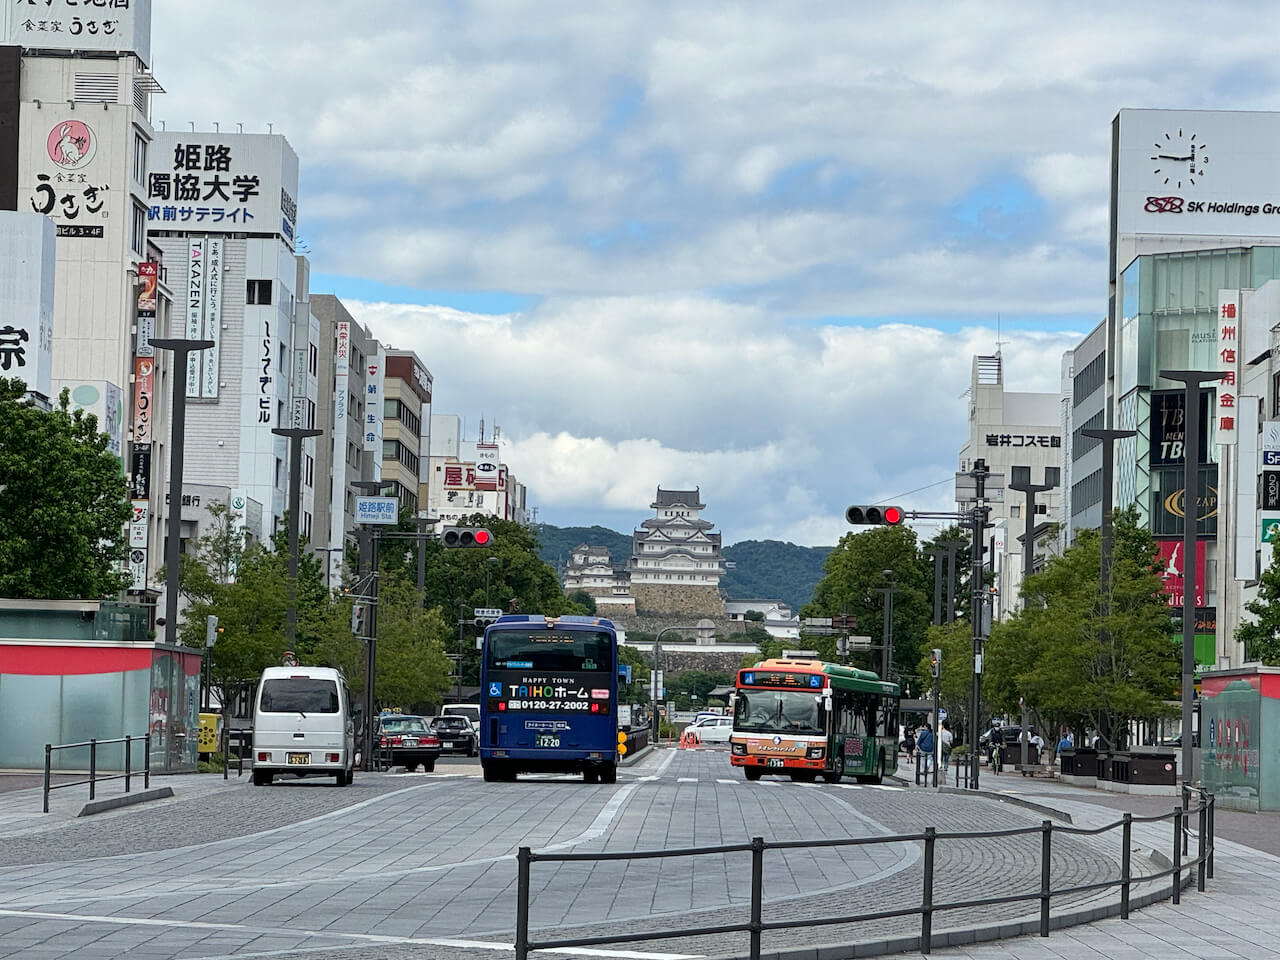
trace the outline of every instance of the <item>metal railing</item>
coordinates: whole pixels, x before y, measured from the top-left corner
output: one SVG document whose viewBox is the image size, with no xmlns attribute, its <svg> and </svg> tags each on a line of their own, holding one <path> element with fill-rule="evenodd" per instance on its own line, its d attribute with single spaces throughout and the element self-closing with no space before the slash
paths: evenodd
<svg viewBox="0 0 1280 960">
<path fill-rule="evenodd" d="M 96 799 L 96 783 L 121 779 L 125 780 L 125 792 L 131 792 L 132 766 L 132 748 L 134 743 L 141 741 L 144 745 L 142 770 L 144 789 L 149 788 L 151 741 L 150 733 L 140 737 L 130 736 L 111 739 L 91 739 L 84 742 L 55 745 L 46 743 L 43 785 L 43 813 L 49 813 L 49 795 L 52 790 L 89 784 L 89 801 Z M 55 750 L 76 749 L 89 747 L 89 775 L 87 779 L 51 785 L 52 755 Z M 97 774 L 97 749 L 99 745 L 124 744 L 124 773 L 103 776 Z"/>
<path fill-rule="evenodd" d="M 237 741 L 236 759 L 237 771 L 237 776 L 242 777 L 244 770 L 244 754 L 252 750 L 252 742 L 253 732 L 252 728 L 239 728 L 230 731 L 225 721 L 222 726 L 222 737 L 223 779 L 228 781 L 231 762 L 229 750 L 232 738 Z"/>
<path fill-rule="evenodd" d="M 1052 897 L 1120 887 L 1120 916 L 1128 919 L 1132 885 L 1172 878 L 1172 903 L 1180 903 L 1183 872 L 1195 868 L 1196 889 L 1204 892 L 1206 877 L 1213 877 L 1213 797 L 1200 789 L 1198 807 L 1176 806 L 1171 813 L 1142 817 L 1126 813 L 1118 821 L 1095 828 L 1057 825 L 1046 819 L 1039 826 L 975 832 L 950 832 L 927 826 L 921 833 L 876 837 L 774 842 L 755 836 L 750 842 L 705 847 L 631 852 L 542 854 L 522 846 L 517 853 L 517 914 L 515 940 L 515 960 L 527 960 L 532 951 L 748 932 L 752 960 L 760 958 L 762 932 L 805 927 L 841 925 L 920 915 L 920 953 L 931 952 L 933 916 L 938 912 L 1032 901 L 1039 903 L 1039 936 L 1049 937 Z M 654 859 L 737 853 L 751 853 L 751 883 L 749 919 L 742 922 L 603 936 L 531 940 L 529 926 L 531 867 L 534 862 L 589 862 Z M 764 853 L 769 850 L 810 849 L 922 842 L 923 846 L 922 900 L 919 906 L 843 916 L 789 920 L 764 920 Z M 1040 834 L 1040 882 L 1038 890 L 1025 893 L 939 903 L 934 900 L 935 851 L 938 841 L 1024 836 Z M 1098 836 L 1119 827 L 1122 846 L 1119 878 L 1053 889 L 1050 870 L 1054 834 Z M 1158 822 L 1172 819 L 1172 867 L 1155 873 L 1133 876 L 1131 859 L 1132 824 Z M 1192 814 L 1199 815 L 1197 857 L 1185 858 Z"/>
</svg>

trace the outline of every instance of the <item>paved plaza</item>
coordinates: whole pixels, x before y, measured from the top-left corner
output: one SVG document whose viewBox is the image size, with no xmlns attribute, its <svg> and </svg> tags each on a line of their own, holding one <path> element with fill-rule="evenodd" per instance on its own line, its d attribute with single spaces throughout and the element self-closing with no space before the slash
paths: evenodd
<svg viewBox="0 0 1280 960">
<path fill-rule="evenodd" d="M 773 777 L 749 784 L 720 751 L 656 750 L 620 773 L 617 785 L 589 785 L 560 776 L 485 784 L 474 761 L 441 762 L 434 774 L 363 774 L 350 789 L 302 779 L 263 789 L 213 776 L 153 779 L 174 786 L 176 798 L 78 820 L 72 811 L 85 797 L 60 797 L 51 815 L 41 815 L 38 789 L 0 793 L 0 957 L 155 960 L 268 956 L 318 960 L 396 960 L 512 956 L 517 847 L 547 852 L 628 851 L 738 842 L 756 835 L 773 841 L 912 833 L 929 824 L 955 832 L 1037 826 L 1045 814 L 995 799 L 896 786 L 805 784 Z M 749 853 L 675 859 L 589 863 L 534 863 L 530 920 L 537 937 L 633 934 L 673 927 L 739 922 L 748 915 Z M 1271 908 L 1254 891 L 1280 892 L 1280 859 L 1224 839 L 1208 894 L 1187 891 L 1181 907 L 1156 905 L 1119 920 L 957 950 L 936 947 L 932 956 L 1047 958 L 1233 957 L 1269 955 Z M 768 851 L 765 860 L 765 918 L 798 920 L 915 906 L 922 881 L 921 843 L 894 843 L 816 850 Z M 937 845 L 935 896 L 940 902 L 1034 890 L 1039 884 L 1039 835 L 945 842 Z M 852 955 L 827 945 L 890 939 L 919 931 L 915 917 L 766 933 L 766 955 L 801 960 Z M 1096 838 L 1054 835 L 1054 886 L 1096 882 L 1119 874 L 1118 832 Z M 534 954 L 645 958 L 746 956 L 746 936 L 729 934 Z M 984 786 L 1066 810 L 1078 825 L 1098 825 L 1119 816 L 1086 792 L 1010 776 L 985 778 Z M 1016 921 L 1036 911 L 1026 903 L 939 914 L 934 931 Z M 1168 824 L 1135 830 L 1135 873 L 1155 869 L 1145 852 L 1168 841 Z M 1116 898 L 1108 892 L 1055 897 L 1054 914 L 1091 909 Z"/>
</svg>

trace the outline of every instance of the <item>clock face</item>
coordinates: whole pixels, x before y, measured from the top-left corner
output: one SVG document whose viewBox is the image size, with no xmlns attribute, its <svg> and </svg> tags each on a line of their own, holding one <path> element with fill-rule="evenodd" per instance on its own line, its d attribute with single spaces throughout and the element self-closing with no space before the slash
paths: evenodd
<svg viewBox="0 0 1280 960">
<path fill-rule="evenodd" d="M 1154 151 L 1150 158 L 1154 163 L 1153 174 L 1165 184 L 1181 188 L 1184 184 L 1195 185 L 1198 178 L 1203 178 L 1208 161 L 1207 146 L 1195 135 L 1180 128 L 1175 132 L 1166 132 L 1161 140 L 1154 142 Z"/>
</svg>

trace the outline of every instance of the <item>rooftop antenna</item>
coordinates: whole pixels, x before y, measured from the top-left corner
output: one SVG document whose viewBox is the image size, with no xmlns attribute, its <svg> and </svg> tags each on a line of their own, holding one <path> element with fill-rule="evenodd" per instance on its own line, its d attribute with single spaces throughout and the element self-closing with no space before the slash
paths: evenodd
<svg viewBox="0 0 1280 960">
<path fill-rule="evenodd" d="M 482 417 L 479 423 L 479 432 L 478 443 L 483 444 L 485 443 L 485 423 Z"/>
<path fill-rule="evenodd" d="M 237 132 L 243 134 L 243 122 L 237 122 Z"/>
<path fill-rule="evenodd" d="M 214 121 L 213 124 L 215 131 L 215 133 L 220 133 L 220 127 L 219 122 Z"/>
<path fill-rule="evenodd" d="M 190 126 L 191 132 L 195 132 L 195 125 L 194 121 L 188 121 Z"/>
<path fill-rule="evenodd" d="M 997 314 L 997 330 L 996 351 L 997 356 L 1001 355 L 1001 346 L 1008 342 L 1001 340 L 1002 332 L 1002 318 L 999 312 Z"/>
<path fill-rule="evenodd" d="M 273 124 L 269 122 L 267 123 L 269 135 L 273 133 Z"/>
</svg>

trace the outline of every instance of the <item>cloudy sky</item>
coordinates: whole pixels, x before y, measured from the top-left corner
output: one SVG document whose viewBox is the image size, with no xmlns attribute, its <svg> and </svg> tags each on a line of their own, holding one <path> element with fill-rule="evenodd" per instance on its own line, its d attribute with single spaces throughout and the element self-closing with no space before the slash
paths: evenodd
<svg viewBox="0 0 1280 960">
<path fill-rule="evenodd" d="M 461 2 L 457 0 L 222 0 L 164 0 L 154 6 L 153 69 L 167 91 L 153 110 L 156 121 L 285 133 L 301 158 L 300 232 L 313 260 L 313 290 L 337 293 L 385 341 L 418 351 L 436 377 L 436 410 L 501 425 L 505 460 L 528 486 L 542 521 L 630 527 L 644 516 L 656 486 L 699 486 L 727 542 L 768 537 L 818 545 L 838 539 L 848 503 L 893 500 L 918 509 L 944 509 L 966 425 L 971 356 L 1003 349 L 1010 389 L 1057 391 L 1061 355 L 1104 315 L 1109 122 L 1120 107 L 1276 109 L 1280 7 L 1250 3 L 905 3 L 884 5 L 789 2 Z"/>
</svg>

